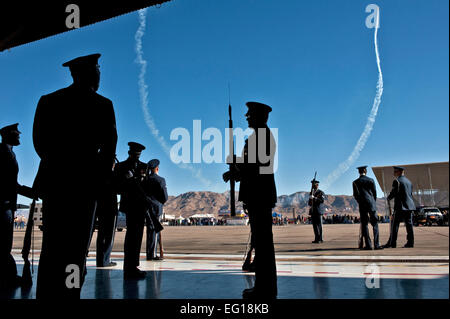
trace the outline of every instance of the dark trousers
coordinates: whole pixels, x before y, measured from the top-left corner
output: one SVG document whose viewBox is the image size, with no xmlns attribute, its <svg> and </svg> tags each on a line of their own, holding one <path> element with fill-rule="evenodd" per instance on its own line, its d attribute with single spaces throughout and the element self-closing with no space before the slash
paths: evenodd
<svg viewBox="0 0 450 319">
<path fill-rule="evenodd" d="M 256 205 L 252 206 L 248 205 L 248 211 L 252 236 L 252 244 L 255 250 L 255 255 L 258 259 L 255 270 L 255 289 L 263 293 L 266 293 L 271 296 L 277 296 L 277 278 L 275 256 L 272 229 L 272 208 L 269 206 Z"/>
<path fill-rule="evenodd" d="M 140 253 L 142 243 L 144 226 L 145 220 L 145 211 L 137 209 L 132 211 L 126 212 L 126 222 L 127 228 L 125 237 L 124 248 L 124 271 L 132 271 L 136 269 L 139 265 Z"/>
<path fill-rule="evenodd" d="M 79 299 L 86 272 L 86 259 L 93 227 L 96 207 L 96 201 L 94 196 L 79 196 L 75 202 L 67 201 L 67 194 L 55 193 L 50 196 L 46 196 L 43 200 L 43 232 L 42 247 L 39 264 L 38 273 L 36 297 L 40 299 L 68 299 L 72 298 Z"/>
<path fill-rule="evenodd" d="M 313 224 L 313 229 L 315 237 L 315 241 L 321 241 L 323 240 L 322 231 L 322 215 L 318 214 L 315 214 L 311 216 L 312 226 Z"/>
<path fill-rule="evenodd" d="M 115 231 L 116 227 L 117 219 L 117 207 L 112 207 L 113 203 L 106 198 L 103 198 L 98 201 L 98 205 L 96 213 L 96 217 L 98 222 L 98 227 L 96 247 L 96 261 L 97 267 L 101 267 L 106 266 L 111 262 L 110 258 L 114 242 Z"/>
<path fill-rule="evenodd" d="M 11 253 L 13 241 L 14 221 L 14 211 L 10 209 L 0 207 L 0 287 L 7 287 L 14 283 L 16 279 L 17 274 L 17 270 L 15 261 Z"/>
<path fill-rule="evenodd" d="M 403 222 L 404 220 L 407 233 L 407 240 L 408 244 L 414 244 L 414 236 L 412 220 L 412 211 L 396 211 L 394 215 L 393 223 L 392 228 L 392 232 L 390 242 L 391 245 L 396 245 L 398 233 L 399 226 L 402 220 Z"/>
<path fill-rule="evenodd" d="M 365 242 L 365 246 L 368 247 L 372 247 L 371 241 L 370 239 L 368 225 L 369 221 L 373 228 L 374 239 L 374 243 L 375 247 L 379 247 L 379 237 L 378 222 L 376 214 L 377 213 L 373 211 L 369 211 L 367 212 L 360 212 L 360 220 L 361 224 L 362 236 Z"/>
<path fill-rule="evenodd" d="M 151 258 L 155 258 L 157 255 L 157 247 L 159 240 L 160 234 L 159 232 L 155 232 L 149 217 L 147 215 L 146 217 L 146 221 L 147 219 L 146 226 L 147 224 L 146 239 L 146 255 L 147 259 Z"/>
</svg>

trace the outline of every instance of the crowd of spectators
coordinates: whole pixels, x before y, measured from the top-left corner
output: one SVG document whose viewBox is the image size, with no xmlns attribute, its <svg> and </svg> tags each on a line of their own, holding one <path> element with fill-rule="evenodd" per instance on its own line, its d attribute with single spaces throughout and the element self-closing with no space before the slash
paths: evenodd
<svg viewBox="0 0 450 319">
<path fill-rule="evenodd" d="M 442 210 L 441 210 L 443 217 L 443 224 L 445 225 L 449 225 L 449 223 L 448 210 L 444 210 L 446 209 Z"/>
<path fill-rule="evenodd" d="M 359 224 L 360 222 L 360 217 L 356 215 L 342 214 L 344 215 L 332 214 L 328 214 L 325 216 L 323 216 L 323 223 L 326 224 Z M 299 224 L 309 224 L 311 223 L 310 216 L 304 215 L 299 215 L 297 218 L 296 223 Z M 389 223 L 390 221 L 389 216 L 384 216 L 378 215 L 378 222 L 381 223 Z"/>
<path fill-rule="evenodd" d="M 224 218 L 214 219 L 216 218 L 187 218 L 183 220 L 176 219 L 168 221 L 168 226 L 194 226 L 209 225 L 213 226 L 218 225 L 227 225 L 227 220 Z M 360 224 L 360 218 L 358 215 L 342 214 L 328 214 L 323 217 L 323 224 Z M 291 223 L 300 224 L 311 224 L 310 216 L 303 214 L 305 215 L 298 215 L 295 221 L 284 216 L 278 217 L 273 217 L 273 225 L 286 225 Z M 385 215 L 378 215 L 378 223 L 390 223 L 390 217 Z M 448 210 L 442 210 L 443 218 L 443 225 L 449 225 Z M 24 228 L 25 224 L 24 221 L 21 221 L 16 218 L 15 223 L 15 228 L 18 229 Z"/>
<path fill-rule="evenodd" d="M 26 221 L 27 221 L 25 217 L 21 215 L 14 217 L 14 228 L 17 229 L 24 229 L 26 225 Z"/>
</svg>

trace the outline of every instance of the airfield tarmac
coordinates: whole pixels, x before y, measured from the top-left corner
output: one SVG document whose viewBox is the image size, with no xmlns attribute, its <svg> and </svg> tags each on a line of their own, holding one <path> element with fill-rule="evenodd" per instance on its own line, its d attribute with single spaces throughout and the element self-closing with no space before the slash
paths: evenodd
<svg viewBox="0 0 450 319">
<path fill-rule="evenodd" d="M 310 242 L 314 239 L 312 225 L 290 225 L 273 227 L 276 255 L 344 256 L 449 256 L 449 227 L 414 227 L 415 235 L 415 247 L 410 249 L 401 248 L 406 242 L 406 230 L 402 223 L 399 231 L 397 249 L 388 249 L 377 251 L 362 251 L 358 249 L 359 224 L 323 224 L 324 244 L 314 244 Z M 244 254 L 249 238 L 249 226 L 166 226 L 162 233 L 164 250 L 166 254 Z M 123 252 L 125 231 L 116 232 L 113 252 Z M 380 234 L 380 244 L 385 244 L 389 237 L 389 224 L 379 224 Z M 22 249 L 24 231 L 15 231 L 13 248 Z M 42 232 L 36 228 L 34 235 L 34 247 L 39 251 L 42 241 Z M 95 252 L 97 231 L 94 231 L 90 251 Z M 145 253 L 145 232 L 141 251 Z M 370 233 L 372 238 L 372 229 Z"/>
</svg>

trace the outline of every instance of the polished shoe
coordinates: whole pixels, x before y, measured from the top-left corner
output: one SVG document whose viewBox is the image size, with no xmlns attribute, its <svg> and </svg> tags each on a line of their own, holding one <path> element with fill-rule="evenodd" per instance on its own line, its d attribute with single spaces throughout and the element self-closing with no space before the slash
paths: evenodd
<svg viewBox="0 0 450 319">
<path fill-rule="evenodd" d="M 382 247 L 384 248 L 396 248 L 396 244 L 392 245 L 393 244 L 387 244 Z"/>
<path fill-rule="evenodd" d="M 244 263 L 243 267 L 242 265 L 242 270 L 248 272 L 255 272 L 256 267 L 254 266 L 256 266 L 254 262 L 250 263 Z"/>
<path fill-rule="evenodd" d="M 372 250 L 372 247 L 371 246 L 367 246 L 362 249 L 363 250 Z"/>
<path fill-rule="evenodd" d="M 24 282 L 24 281 L 21 276 L 16 276 L 15 279 L 14 279 L 7 283 L 7 287 L 12 288 L 17 288 L 23 286 Z"/>
<path fill-rule="evenodd" d="M 385 248 L 382 246 L 375 246 L 374 250 L 381 250 Z"/>
<path fill-rule="evenodd" d="M 244 300 L 245 299 L 256 299 L 254 298 L 263 299 L 276 299 L 276 294 L 272 293 L 267 293 L 267 291 L 261 291 L 254 288 L 248 288 L 250 289 L 245 289 L 242 294 Z"/>
<path fill-rule="evenodd" d="M 411 243 L 407 243 L 402 247 L 407 248 L 413 248 L 414 246 L 415 245 Z"/>
<path fill-rule="evenodd" d="M 315 241 L 312 241 L 312 243 L 319 243 L 321 242 L 317 240 L 313 240 Z"/>
<path fill-rule="evenodd" d="M 136 280 L 144 279 L 146 276 L 146 272 L 144 271 L 138 270 L 140 269 L 137 269 L 129 271 L 124 271 L 124 279 L 138 279 Z"/>
<path fill-rule="evenodd" d="M 112 267 L 117 266 L 117 263 L 112 261 L 106 264 L 101 265 L 97 264 L 97 267 L 102 267 L 100 268 L 105 267 Z"/>
<path fill-rule="evenodd" d="M 157 256 L 155 257 L 151 257 L 146 259 L 146 260 L 151 261 L 159 261 L 164 260 L 164 258 Z"/>
</svg>

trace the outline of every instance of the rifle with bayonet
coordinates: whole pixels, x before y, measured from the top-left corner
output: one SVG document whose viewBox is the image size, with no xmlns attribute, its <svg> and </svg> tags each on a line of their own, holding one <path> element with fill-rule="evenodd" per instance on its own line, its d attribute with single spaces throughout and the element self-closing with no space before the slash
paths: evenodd
<svg viewBox="0 0 450 319">
<path fill-rule="evenodd" d="M 310 198 L 311 207 L 310 210 L 310 215 L 312 215 L 314 206 L 314 201 L 311 197 L 312 195 L 313 197 L 315 193 L 314 186 L 315 180 L 316 182 L 317 170 L 314 175 L 314 177 L 311 183 Z"/>
<path fill-rule="evenodd" d="M 34 267 L 32 270 L 32 266 L 29 260 L 29 254 L 31 249 L 32 239 L 32 235 L 34 224 L 34 212 L 36 202 L 34 198 L 30 206 L 26 228 L 23 244 L 22 255 L 23 261 L 24 259 L 24 264 L 22 276 L 22 286 L 27 287 L 31 287 L 33 282 L 32 281 L 32 274 L 34 271 Z M 33 253 L 32 255 L 32 262 L 33 260 Z"/>
<path fill-rule="evenodd" d="M 235 197 L 235 168 L 236 156 L 234 152 L 234 140 L 233 131 L 232 110 L 230 98 L 230 93 L 229 96 L 229 104 L 228 108 L 229 118 L 229 157 L 231 158 L 231 162 L 232 163 L 228 162 L 230 169 L 229 168 L 230 174 L 230 213 L 231 217 L 236 216 Z"/>
<path fill-rule="evenodd" d="M 391 241 L 393 229 L 393 224 L 394 226 L 393 219 L 395 218 L 393 213 L 392 212 L 391 204 L 389 199 L 387 197 L 386 199 L 389 212 L 390 231 L 390 233 L 389 238 L 386 244 L 386 246 L 390 246 L 391 245 Z"/>
</svg>

